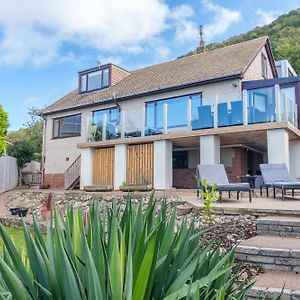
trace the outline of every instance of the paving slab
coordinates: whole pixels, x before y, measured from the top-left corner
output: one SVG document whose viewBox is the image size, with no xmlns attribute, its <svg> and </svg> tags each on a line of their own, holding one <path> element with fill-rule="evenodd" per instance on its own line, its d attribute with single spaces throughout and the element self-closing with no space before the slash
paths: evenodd
<svg viewBox="0 0 300 300">
<path fill-rule="evenodd" d="M 277 288 L 282 289 L 283 287 L 286 289 L 294 291 L 296 290 L 300 291 L 300 274 L 295 272 L 287 271 L 276 271 L 271 270 L 263 272 L 255 277 L 255 282 L 254 286 L 256 287 L 265 288 Z"/>
<path fill-rule="evenodd" d="M 241 243 L 240 245 L 245 246 L 257 247 L 262 248 L 289 249 L 300 250 L 300 240 L 299 238 L 291 237 L 285 237 L 269 235 L 259 235 L 261 236 L 256 236 L 242 242 Z"/>
</svg>

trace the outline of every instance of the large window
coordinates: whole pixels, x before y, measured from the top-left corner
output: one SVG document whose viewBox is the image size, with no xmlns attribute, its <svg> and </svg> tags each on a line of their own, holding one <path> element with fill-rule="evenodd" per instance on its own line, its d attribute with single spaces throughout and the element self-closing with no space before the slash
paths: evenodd
<svg viewBox="0 0 300 300">
<path fill-rule="evenodd" d="M 112 107 L 114 108 L 110 108 L 96 111 L 93 112 L 93 125 L 96 126 L 94 135 L 94 139 L 97 140 L 102 140 L 103 134 L 104 134 L 103 130 L 104 126 L 103 121 L 107 120 L 105 126 L 106 130 L 106 139 L 115 139 L 120 137 L 120 112 L 118 108 L 116 107 Z"/>
<path fill-rule="evenodd" d="M 97 70 L 81 74 L 80 75 L 80 92 L 87 92 L 96 90 L 108 87 L 109 85 L 109 68 L 105 68 L 103 69 Z"/>
<path fill-rule="evenodd" d="M 53 119 L 53 138 L 59 138 L 68 137 L 79 136 L 81 133 L 81 114 L 77 114 L 75 115 L 67 116 Z"/>
<path fill-rule="evenodd" d="M 192 100 L 192 112 L 197 107 L 201 105 L 202 99 L 201 94 L 190 96 L 183 96 L 162 100 L 155 101 L 146 103 L 146 127 L 150 134 L 159 133 L 163 128 L 163 118 L 164 104 L 167 104 L 167 125 L 168 129 L 173 129 L 187 126 L 187 111 L 188 107 L 187 102 L 190 97 Z"/>
</svg>

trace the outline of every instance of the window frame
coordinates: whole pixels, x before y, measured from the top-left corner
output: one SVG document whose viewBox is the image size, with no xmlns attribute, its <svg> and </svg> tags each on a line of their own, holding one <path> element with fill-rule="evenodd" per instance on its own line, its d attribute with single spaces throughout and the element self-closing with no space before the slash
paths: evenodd
<svg viewBox="0 0 300 300">
<path fill-rule="evenodd" d="M 148 122 L 147 117 L 147 106 L 150 104 L 154 104 L 154 127 L 158 129 L 162 129 L 162 127 L 158 127 L 157 124 L 157 103 L 163 101 L 174 100 L 183 97 L 191 98 L 194 96 L 200 96 L 200 105 L 202 105 L 203 95 L 203 91 L 195 93 L 191 94 L 186 94 L 173 97 L 170 97 L 162 99 L 154 100 L 146 102 L 145 103 L 145 124 L 144 124 L 146 127 Z M 179 124 L 181 125 L 172 126 L 168 126 L 168 128 L 178 128 L 183 127 L 188 125 L 186 124 Z"/>
<path fill-rule="evenodd" d="M 111 81 L 111 66 L 107 65 L 99 68 L 96 68 L 81 72 L 79 72 L 79 93 L 82 94 L 89 93 L 95 91 L 104 89 L 110 87 Z M 101 73 L 101 87 L 99 88 L 89 90 L 88 88 L 89 74 L 91 74 L 95 72 L 99 72 L 100 71 Z M 107 85 L 103 85 L 103 80 L 104 76 L 103 75 L 106 70 L 108 72 L 108 76 Z M 85 89 L 86 90 L 82 90 L 82 76 L 86 76 Z"/>
<path fill-rule="evenodd" d="M 94 121 L 94 119 L 95 113 L 103 111 L 105 111 L 109 110 L 108 117 L 108 119 L 107 120 L 112 123 L 116 123 L 119 124 L 120 122 L 121 117 L 120 114 L 121 112 L 118 106 L 112 106 L 114 107 L 110 107 L 96 110 L 92 111 L 92 123 L 93 125 L 97 125 Z M 119 120 L 111 119 L 112 111 L 114 109 L 116 109 L 118 113 L 119 118 L 117 119 Z"/>
<path fill-rule="evenodd" d="M 266 56 L 262 53 L 261 54 L 261 69 L 262 77 L 266 79 L 268 78 L 268 60 Z"/>
<path fill-rule="evenodd" d="M 81 113 L 77 113 L 75 114 L 62 116 L 62 117 L 53 118 L 52 121 L 52 139 L 59 139 L 75 137 L 81 136 L 82 124 L 82 115 Z M 65 136 L 61 136 L 61 123 L 60 123 L 62 119 L 69 117 L 73 117 L 75 116 L 80 116 L 80 132 L 78 133 L 72 134 Z M 54 131 L 55 121 L 58 120 L 59 120 L 58 136 L 54 136 Z"/>
</svg>

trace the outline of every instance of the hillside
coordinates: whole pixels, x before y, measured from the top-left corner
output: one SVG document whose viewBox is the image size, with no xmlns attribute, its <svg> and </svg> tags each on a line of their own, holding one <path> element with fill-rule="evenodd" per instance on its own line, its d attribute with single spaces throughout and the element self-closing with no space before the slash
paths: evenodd
<svg viewBox="0 0 300 300">
<path fill-rule="evenodd" d="M 215 49 L 252 39 L 267 35 L 269 36 L 274 56 L 276 60 L 287 58 L 294 68 L 298 75 L 300 72 L 300 8 L 295 10 L 291 11 L 287 14 L 282 15 L 268 25 L 257 27 L 252 30 L 240 35 L 234 36 L 224 41 L 219 43 L 215 43 L 207 45 L 208 50 Z M 196 52 L 192 51 L 185 56 L 195 53 Z"/>
</svg>

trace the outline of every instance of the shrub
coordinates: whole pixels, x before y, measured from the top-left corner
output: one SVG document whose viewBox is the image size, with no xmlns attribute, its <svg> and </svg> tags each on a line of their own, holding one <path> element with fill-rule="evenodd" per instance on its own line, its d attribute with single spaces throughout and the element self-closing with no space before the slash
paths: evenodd
<svg viewBox="0 0 300 300">
<path fill-rule="evenodd" d="M 113 203 L 112 208 L 106 207 L 103 212 L 99 212 L 99 205 L 95 202 L 84 219 L 80 210 L 70 207 L 64 221 L 57 210 L 54 213 L 54 223 L 48 226 L 46 240 L 42 235 L 35 219 L 32 235 L 25 224 L 23 225 L 28 261 L 22 259 L 2 225 L 0 225 L 0 232 L 5 246 L 3 255 L 0 259 L 0 292 L 10 294 L 15 299 L 129 299 L 137 300 L 146 299 L 164 299 L 168 300 L 183 299 L 244 299 L 251 285 L 236 285 L 237 272 L 232 271 L 234 263 L 234 251 L 232 250 L 225 254 L 218 248 L 213 250 L 210 245 L 203 246 L 201 241 L 206 231 L 196 232 L 193 221 L 189 226 L 186 220 L 176 228 L 176 209 L 174 208 L 168 218 L 167 205 L 163 203 L 158 213 L 155 201 L 151 198 L 147 207 L 144 211 L 142 204 L 134 204 L 129 200 L 124 208 Z"/>
<path fill-rule="evenodd" d="M 211 217 L 211 215 L 213 211 L 213 204 L 219 200 L 221 196 L 220 194 L 216 192 L 216 184 L 213 184 L 210 188 L 208 182 L 205 180 L 204 179 L 201 183 L 202 188 L 199 189 L 199 192 L 201 196 L 201 200 L 202 200 L 204 206 L 203 215 L 205 219 L 209 221 Z M 198 186 L 200 185 L 199 183 Z"/>
</svg>

